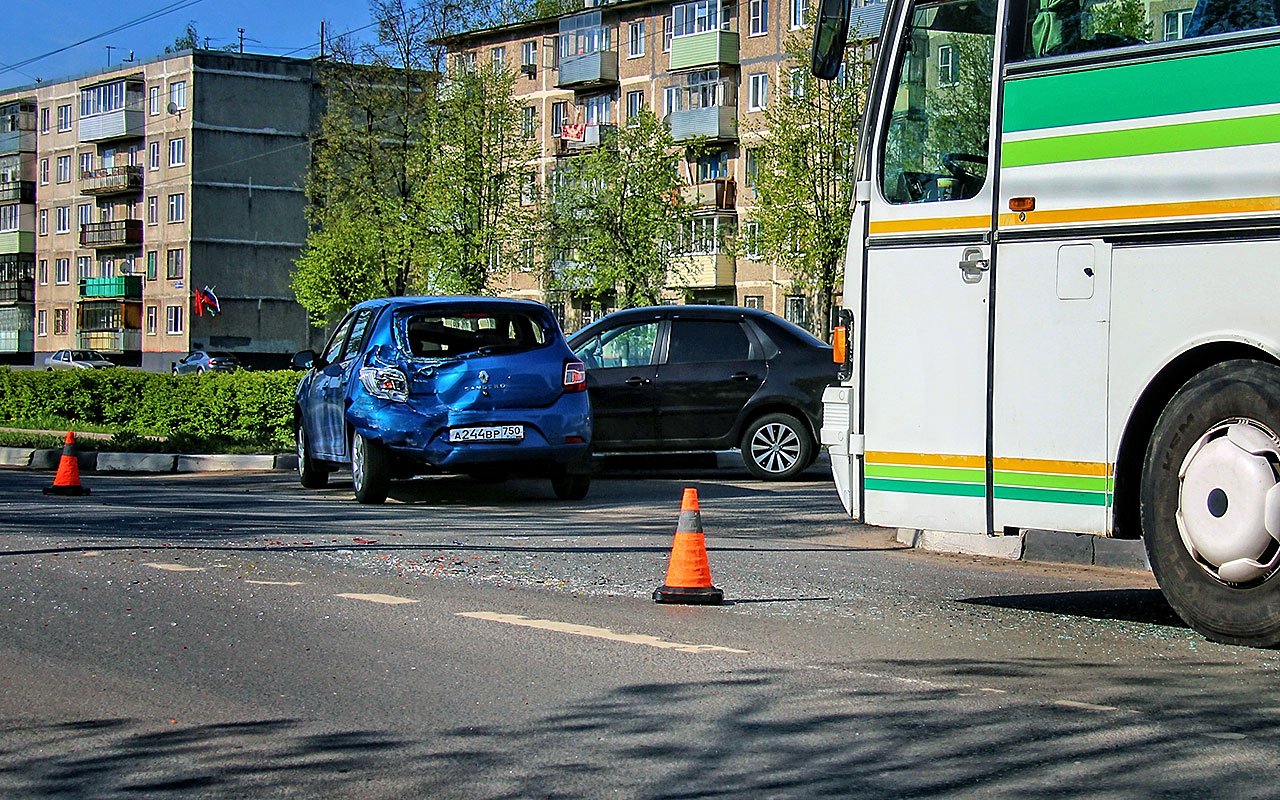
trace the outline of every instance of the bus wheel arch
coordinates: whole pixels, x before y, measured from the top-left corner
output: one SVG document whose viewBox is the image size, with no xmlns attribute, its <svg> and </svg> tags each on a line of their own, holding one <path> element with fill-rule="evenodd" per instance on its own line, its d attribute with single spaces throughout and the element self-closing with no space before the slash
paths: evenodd
<svg viewBox="0 0 1280 800">
<path fill-rule="evenodd" d="M 1144 460 L 1138 511 L 1151 568 L 1167 599 L 1183 619 L 1209 638 L 1231 644 L 1270 647 L 1280 645 L 1280 366 L 1270 360 L 1234 359 L 1203 369 L 1177 390 L 1157 421 Z"/>
</svg>

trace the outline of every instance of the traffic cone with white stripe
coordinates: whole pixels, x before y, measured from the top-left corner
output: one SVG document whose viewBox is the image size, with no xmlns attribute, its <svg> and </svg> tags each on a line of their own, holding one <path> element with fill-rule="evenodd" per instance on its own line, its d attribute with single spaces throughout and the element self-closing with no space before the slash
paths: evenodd
<svg viewBox="0 0 1280 800">
<path fill-rule="evenodd" d="M 69 430 L 66 437 L 57 472 L 52 486 L 46 487 L 42 492 L 47 495 L 82 496 L 92 493 L 87 487 L 82 486 L 80 481 L 79 464 L 74 432 Z"/>
<path fill-rule="evenodd" d="M 683 495 L 681 511 L 670 556 L 665 584 L 654 592 L 653 597 L 659 603 L 699 604 L 719 604 L 723 602 L 723 592 L 712 584 L 700 512 L 697 490 L 693 488 L 686 488 Z"/>
</svg>

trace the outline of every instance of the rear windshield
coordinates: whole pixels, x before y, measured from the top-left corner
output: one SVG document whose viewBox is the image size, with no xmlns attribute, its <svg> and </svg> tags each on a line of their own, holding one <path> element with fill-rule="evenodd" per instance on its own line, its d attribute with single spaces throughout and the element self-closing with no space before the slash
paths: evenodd
<svg viewBox="0 0 1280 800">
<path fill-rule="evenodd" d="M 550 334 L 546 327 L 547 322 L 538 315 L 515 310 L 452 310 L 447 309 L 410 309 L 400 313 L 397 319 L 397 331 L 405 348 L 418 357 L 437 358 L 527 350 L 542 346 L 549 341 Z"/>
<path fill-rule="evenodd" d="M 211 358 L 226 359 L 234 359 L 235 357 L 232 353 L 226 352 L 207 352 L 207 356 Z"/>
</svg>

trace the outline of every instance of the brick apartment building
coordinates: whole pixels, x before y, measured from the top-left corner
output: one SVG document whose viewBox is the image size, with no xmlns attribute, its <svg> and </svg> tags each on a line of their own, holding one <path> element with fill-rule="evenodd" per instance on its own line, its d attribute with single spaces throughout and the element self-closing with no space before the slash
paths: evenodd
<svg viewBox="0 0 1280 800">
<path fill-rule="evenodd" d="M 198 346 L 237 352 L 246 363 L 280 364 L 290 353 L 316 345 L 316 333 L 289 288 L 289 274 L 306 238 L 304 181 L 309 163 L 308 137 L 323 109 L 314 61 L 191 49 L 70 79 L 0 91 L 0 358 L 12 363 L 39 363 L 49 352 L 72 347 L 99 349 L 118 362 L 161 371 Z M 209 286 L 220 302 L 221 314 L 194 315 L 193 291 Z"/>
<path fill-rule="evenodd" d="M 599 145 L 601 130 L 623 124 L 645 107 L 664 120 L 677 144 L 699 140 L 707 146 L 703 153 L 682 163 L 688 194 L 699 206 L 690 240 L 710 245 L 694 256 L 693 269 L 668 288 L 668 299 L 763 308 L 803 324 L 811 311 L 806 297 L 793 291 L 791 276 L 751 251 L 755 223 L 750 221 L 756 154 L 754 150 L 771 97 L 786 84 L 784 40 L 806 20 L 809 0 L 742 0 L 741 4 L 711 0 L 684 2 L 627 0 L 602 5 L 588 0 L 583 10 L 557 17 L 469 32 L 451 41 L 451 57 L 473 62 L 487 58 L 517 72 L 515 94 L 525 105 L 525 124 L 540 144 L 539 174 L 544 187 L 557 161 Z M 549 302 L 570 330 L 598 315 L 593 299 L 545 291 L 530 274 L 515 273 L 509 292 Z M 874 5 L 858 10 L 857 28 L 879 35 L 884 6 Z M 734 226 L 741 244 L 730 254 L 717 235 L 724 226 Z M 581 140 L 562 135 L 565 123 L 586 124 Z"/>
</svg>

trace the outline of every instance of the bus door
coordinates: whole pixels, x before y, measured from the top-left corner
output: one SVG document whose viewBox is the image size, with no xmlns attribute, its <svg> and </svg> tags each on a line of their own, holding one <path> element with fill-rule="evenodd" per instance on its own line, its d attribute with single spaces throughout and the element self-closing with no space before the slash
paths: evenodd
<svg viewBox="0 0 1280 800">
<path fill-rule="evenodd" d="M 865 266 L 864 425 L 864 519 L 867 523 L 961 532 L 989 532 L 989 419 L 988 396 L 992 284 L 993 183 L 987 176 L 993 146 L 991 89 L 997 43 L 997 4 L 986 0 L 913 3 L 897 33 L 897 59 L 882 104 L 873 152 Z"/>
</svg>

